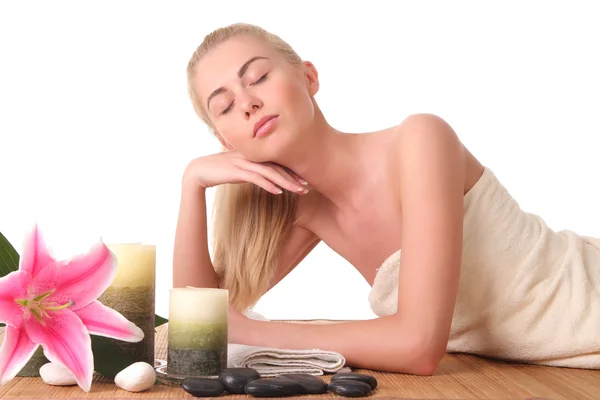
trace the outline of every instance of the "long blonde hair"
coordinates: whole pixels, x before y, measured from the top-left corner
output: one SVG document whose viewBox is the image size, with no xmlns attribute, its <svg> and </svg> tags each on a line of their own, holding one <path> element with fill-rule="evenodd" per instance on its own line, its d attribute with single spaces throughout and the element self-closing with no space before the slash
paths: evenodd
<svg viewBox="0 0 600 400">
<path fill-rule="evenodd" d="M 297 196 L 284 190 L 283 194 L 275 195 L 250 183 L 219 185 L 216 190 L 213 217 L 213 264 L 219 280 L 220 287 L 228 289 L 231 303 L 237 310 L 242 311 L 254 305 L 271 286 L 278 266 L 278 260 L 284 244 L 296 217 Z M 292 65 L 300 66 L 303 62 L 291 46 L 279 37 L 255 25 L 240 23 L 236 23 L 216 30 L 207 35 L 191 57 L 187 67 L 188 90 L 195 112 L 206 124 L 213 134 L 218 135 L 193 88 L 193 80 L 196 64 L 213 48 L 233 37 L 240 35 L 248 35 L 259 39 L 281 53 Z"/>
</svg>

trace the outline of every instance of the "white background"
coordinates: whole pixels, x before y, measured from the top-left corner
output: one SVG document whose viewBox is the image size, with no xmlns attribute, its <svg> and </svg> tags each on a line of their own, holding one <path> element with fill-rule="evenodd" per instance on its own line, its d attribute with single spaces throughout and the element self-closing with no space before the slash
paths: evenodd
<svg viewBox="0 0 600 400">
<path fill-rule="evenodd" d="M 2 2 L 0 10 L 0 229 L 19 250 L 25 233 L 37 219 L 58 257 L 84 251 L 100 236 L 107 241 L 145 241 L 157 244 L 157 313 L 168 317 L 168 291 L 171 286 L 171 260 L 182 170 L 190 159 L 219 151 L 219 145 L 193 113 L 186 91 L 186 62 L 205 35 L 217 27 L 240 21 L 258 24 L 288 40 L 303 57 L 314 62 L 320 73 L 321 89 L 316 98 L 331 123 L 338 129 L 357 132 L 379 129 L 397 124 L 410 113 L 431 112 L 446 118 L 477 158 L 493 169 L 525 209 L 542 215 L 552 227 L 600 237 L 599 150 L 600 120 L 600 15 L 594 2 L 501 2 L 399 2 L 391 1 L 303 2 L 229 1 L 161 2 L 105 1 Z M 369 287 L 350 265 L 322 244 L 298 268 L 260 301 L 256 309 L 271 318 L 372 318 L 367 300 Z"/>
</svg>

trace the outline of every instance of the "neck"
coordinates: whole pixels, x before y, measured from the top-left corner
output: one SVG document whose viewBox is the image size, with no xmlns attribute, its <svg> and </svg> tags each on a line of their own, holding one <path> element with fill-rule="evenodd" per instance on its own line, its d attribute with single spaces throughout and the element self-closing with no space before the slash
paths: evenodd
<svg viewBox="0 0 600 400">
<path fill-rule="evenodd" d="M 322 119 L 310 127 L 304 136 L 302 142 L 295 145 L 293 150 L 284 155 L 277 163 L 290 169 L 307 181 L 312 189 L 318 192 L 338 207 L 343 207 L 352 203 L 353 194 L 356 190 L 366 171 L 363 161 L 364 148 L 363 143 L 363 135 L 343 133 L 333 128 Z"/>
</svg>

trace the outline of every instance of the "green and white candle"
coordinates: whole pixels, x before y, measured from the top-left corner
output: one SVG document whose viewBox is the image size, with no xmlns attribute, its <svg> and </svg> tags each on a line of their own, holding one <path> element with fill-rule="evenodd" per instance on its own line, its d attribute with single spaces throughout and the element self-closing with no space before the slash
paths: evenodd
<svg viewBox="0 0 600 400">
<path fill-rule="evenodd" d="M 109 339 L 135 362 L 142 361 L 154 366 L 155 350 L 155 290 L 156 268 L 156 249 L 154 245 L 139 243 L 116 243 L 107 245 L 116 257 L 118 262 L 117 273 L 109 288 L 100 296 L 99 301 L 121 313 L 126 318 L 138 326 L 144 333 L 144 338 L 139 342 L 132 343 L 114 339 Z"/>
<path fill-rule="evenodd" d="M 185 287 L 187 288 L 172 288 L 170 293 L 168 336 L 167 373 L 171 375 L 190 376 L 215 376 L 227 368 L 228 322 L 228 290 L 222 289 Z"/>
</svg>

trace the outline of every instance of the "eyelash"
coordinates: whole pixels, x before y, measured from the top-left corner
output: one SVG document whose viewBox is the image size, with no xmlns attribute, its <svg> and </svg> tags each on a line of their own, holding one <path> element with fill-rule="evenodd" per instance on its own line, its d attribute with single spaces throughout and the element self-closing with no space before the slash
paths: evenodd
<svg viewBox="0 0 600 400">
<path fill-rule="evenodd" d="M 266 79 L 268 74 L 269 73 L 266 73 L 253 83 L 251 84 L 254 85 L 260 83 Z M 221 112 L 221 115 L 224 115 L 228 113 L 231 109 L 232 108 L 235 101 L 235 99 L 226 109 Z"/>
</svg>

